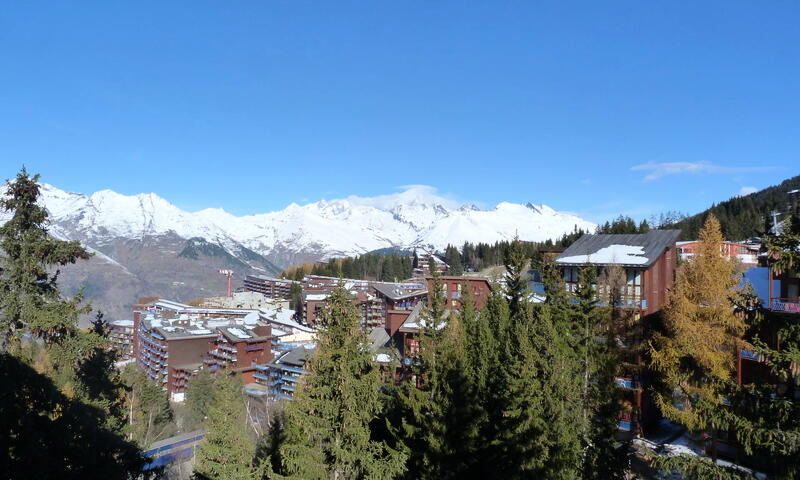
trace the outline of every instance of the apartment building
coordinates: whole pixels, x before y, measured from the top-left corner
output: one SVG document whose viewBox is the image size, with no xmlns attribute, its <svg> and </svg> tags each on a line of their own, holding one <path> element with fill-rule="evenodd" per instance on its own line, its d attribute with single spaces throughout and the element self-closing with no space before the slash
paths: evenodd
<svg viewBox="0 0 800 480">
<path fill-rule="evenodd" d="M 722 248 L 722 254 L 729 258 L 738 260 L 743 266 L 748 267 L 757 266 L 759 263 L 759 252 L 761 247 L 760 243 L 754 242 L 742 242 L 724 241 Z M 680 260 L 683 261 L 689 260 L 695 256 L 699 247 L 699 241 L 683 241 L 676 243 Z"/>
<path fill-rule="evenodd" d="M 208 352 L 210 358 L 204 359 L 210 370 L 217 373 L 221 370 L 241 373 L 245 383 L 254 382 L 255 365 L 272 362 L 272 339 L 271 330 L 268 325 L 237 325 L 235 326 L 222 326 L 217 328 L 217 336 L 211 344 L 211 348 Z"/>
<path fill-rule="evenodd" d="M 491 292 L 491 283 L 488 278 L 476 276 L 446 276 L 442 275 L 440 279 L 442 283 L 443 294 L 446 302 L 446 308 L 456 310 L 461 309 L 461 299 L 464 293 L 464 289 L 468 289 L 475 307 L 480 309 L 485 306 Z M 433 276 L 425 276 L 428 291 L 432 289 Z"/>
<path fill-rule="evenodd" d="M 647 392 L 648 375 L 644 365 L 642 346 L 646 325 L 645 318 L 658 312 L 667 302 L 668 291 L 674 282 L 678 258 L 676 242 L 680 235 L 680 230 L 656 230 L 643 234 L 606 234 L 584 235 L 555 258 L 555 265 L 561 272 L 567 291 L 574 292 L 578 284 L 580 269 L 588 267 L 598 269 L 599 277 L 607 267 L 617 267 L 623 272 L 624 278 L 623 294 L 619 305 L 625 309 L 635 323 L 620 334 L 624 337 L 629 352 L 623 359 L 623 373 L 615 380 L 624 391 L 624 412 L 619 422 L 619 431 L 634 435 L 642 433 L 643 429 L 658 419 L 659 413 Z"/>
<path fill-rule="evenodd" d="M 109 338 L 112 344 L 119 354 L 121 360 L 127 360 L 133 357 L 133 347 L 134 325 L 134 320 L 124 319 L 110 322 L 109 325 Z"/>
<path fill-rule="evenodd" d="M 300 282 L 287 279 L 276 278 L 263 275 L 247 275 L 244 280 L 243 285 L 244 291 L 255 292 L 259 293 L 271 299 L 289 298 L 291 291 L 292 285 L 299 284 Z"/>
</svg>

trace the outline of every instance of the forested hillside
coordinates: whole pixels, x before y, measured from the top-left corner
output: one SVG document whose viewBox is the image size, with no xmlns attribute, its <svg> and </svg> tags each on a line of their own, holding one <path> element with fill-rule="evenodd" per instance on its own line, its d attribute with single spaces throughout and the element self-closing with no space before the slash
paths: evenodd
<svg viewBox="0 0 800 480">
<path fill-rule="evenodd" d="M 681 240 L 692 240 L 698 238 L 698 234 L 709 214 L 713 213 L 722 226 L 724 237 L 729 240 L 742 240 L 756 236 L 763 236 L 765 230 L 771 226 L 770 212 L 774 210 L 779 212 L 779 220 L 784 219 L 789 213 L 789 191 L 800 189 L 800 176 L 795 176 L 784 181 L 778 185 L 769 187 L 746 196 L 738 196 L 714 205 L 706 210 L 694 215 L 675 220 L 676 215 L 669 214 L 658 223 L 663 228 L 678 228 L 682 230 Z"/>
<path fill-rule="evenodd" d="M 281 273 L 281 277 L 299 280 L 306 274 L 348 278 L 387 281 L 400 281 L 410 278 L 417 265 L 412 253 L 390 249 L 384 249 L 358 256 L 334 258 L 327 262 L 308 263 L 286 269 Z M 466 241 L 460 248 L 449 244 L 443 252 L 436 252 L 449 266 L 446 275 L 460 275 L 465 272 L 477 272 L 485 268 L 503 264 L 512 242 L 506 241 L 499 241 L 492 244 L 486 243 L 474 244 Z M 572 232 L 562 235 L 559 239 L 542 242 L 519 242 L 523 249 L 527 258 L 535 258 L 540 246 L 556 246 L 567 247 L 585 233 L 593 233 L 577 229 Z M 619 222 L 633 222 L 628 217 L 624 219 L 618 219 L 612 224 L 616 229 Z"/>
</svg>

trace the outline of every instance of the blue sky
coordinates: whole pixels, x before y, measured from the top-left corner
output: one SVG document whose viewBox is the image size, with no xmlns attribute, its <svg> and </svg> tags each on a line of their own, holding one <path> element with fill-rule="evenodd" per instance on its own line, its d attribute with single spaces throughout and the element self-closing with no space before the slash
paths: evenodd
<svg viewBox="0 0 800 480">
<path fill-rule="evenodd" d="M 549 2 L 279 1 L 194 1 L 10 2 L 0 14 L 0 174 L 9 179 L 23 163 L 59 188 L 86 193 L 108 188 L 127 194 L 153 191 L 188 211 L 220 206 L 236 214 L 264 212 L 318 199 L 389 194 L 408 184 L 431 185 L 447 196 L 489 207 L 501 201 L 544 203 L 598 220 L 622 213 L 641 218 L 666 210 L 697 211 L 748 188 L 762 188 L 799 173 L 798 148 L 800 137 L 800 2 Z"/>
</svg>

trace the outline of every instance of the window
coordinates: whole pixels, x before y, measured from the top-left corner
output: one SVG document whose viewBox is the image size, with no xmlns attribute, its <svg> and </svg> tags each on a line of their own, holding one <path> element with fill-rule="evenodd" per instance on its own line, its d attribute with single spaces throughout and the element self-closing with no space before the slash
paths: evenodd
<svg viewBox="0 0 800 480">
<path fill-rule="evenodd" d="M 564 282 L 569 283 L 578 283 L 578 269 L 574 267 L 564 268 Z"/>
<path fill-rule="evenodd" d="M 637 300 L 641 299 L 642 275 L 642 271 L 638 269 L 626 269 L 626 276 L 627 276 L 625 297 Z"/>
</svg>

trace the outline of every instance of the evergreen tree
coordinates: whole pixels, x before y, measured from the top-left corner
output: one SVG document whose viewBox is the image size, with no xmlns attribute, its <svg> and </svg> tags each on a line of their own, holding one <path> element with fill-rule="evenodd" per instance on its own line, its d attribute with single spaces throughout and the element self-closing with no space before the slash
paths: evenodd
<svg viewBox="0 0 800 480">
<path fill-rule="evenodd" d="M 51 273 L 47 268 L 71 264 L 91 256 L 77 241 L 67 242 L 50 237 L 46 228 L 48 212 L 36 202 L 40 194 L 37 175 L 30 176 L 23 167 L 15 181 L 9 183 L 6 192 L 7 198 L 0 200 L 2 209 L 13 213 L 13 217 L 0 228 L 0 251 L 5 253 L 0 259 L 1 276 L 0 281 L 0 307 L 5 315 L 0 324 L 0 353 L 6 352 L 9 346 L 18 345 L 21 336 L 27 332 L 50 343 L 74 336 L 77 330 L 77 315 L 88 312 L 87 307 L 81 307 L 82 296 L 79 294 L 68 300 L 62 299 L 57 287 L 58 271 Z"/>
<path fill-rule="evenodd" d="M 460 253 L 456 247 L 448 245 L 445 251 L 445 262 L 448 266 L 446 273 L 448 275 L 453 275 L 457 276 L 463 274 L 462 258 Z"/>
<path fill-rule="evenodd" d="M 126 403 L 126 408 L 128 415 L 128 432 L 129 438 L 141 446 L 146 448 L 156 441 L 166 438 L 175 433 L 173 421 L 173 412 L 169 402 L 168 394 L 157 384 L 151 380 L 143 370 L 138 370 L 134 364 L 128 364 L 123 371 L 123 380 L 127 388 Z"/>
<path fill-rule="evenodd" d="M 440 316 L 444 314 L 444 301 L 439 273 L 433 270 L 430 307 L 426 309 L 419 360 L 414 376 L 422 383 L 410 382 L 405 385 L 400 397 L 401 411 L 404 415 L 402 425 L 393 429 L 409 455 L 407 478 L 432 479 L 462 478 L 475 474 L 476 470 L 485 468 L 480 451 L 484 448 L 481 432 L 485 419 L 472 370 L 467 329 L 473 330 L 477 315 L 469 289 L 464 285 L 462 289 L 462 308 L 460 313 L 448 315 L 446 327 L 433 328 L 441 323 Z"/>
<path fill-rule="evenodd" d="M 78 315 L 91 311 L 89 305 L 83 305 L 80 293 L 68 299 L 62 298 L 58 290 L 58 268 L 90 256 L 78 242 L 61 241 L 49 236 L 47 230 L 48 212 L 36 202 L 40 194 L 38 175 L 30 176 L 23 167 L 14 181 L 9 182 L 0 207 L 13 215 L 0 229 L 0 383 L 0 444 L 5 445 L 0 462 L 0 469 L 12 478 L 123 478 L 135 476 L 143 464 L 138 449 L 117 433 L 123 423 L 122 402 L 122 386 L 112 366 L 116 358 L 107 337 L 108 328 L 100 315 L 89 330 L 78 329 Z"/>
<path fill-rule="evenodd" d="M 190 419 L 193 425 L 202 425 L 205 421 L 208 415 L 209 409 L 213 402 L 215 385 L 214 379 L 207 369 L 203 369 L 200 374 L 193 378 L 187 387 L 186 396 L 186 404 L 190 412 Z"/>
<path fill-rule="evenodd" d="M 364 335 L 359 326 L 359 313 L 350 300 L 348 292 L 341 286 L 332 293 L 320 318 L 322 327 L 318 334 L 318 346 L 316 354 L 309 361 L 307 374 L 293 401 L 287 406 L 286 437 L 279 449 L 280 465 L 275 466 L 277 472 L 286 474 L 293 478 L 312 479 L 332 478 L 336 479 L 391 478 L 403 471 L 404 455 L 390 449 L 384 442 L 378 442 L 371 439 L 370 423 L 379 415 L 381 407 L 379 392 L 380 380 Z"/>
<path fill-rule="evenodd" d="M 619 290 L 604 301 L 613 307 L 602 310 L 596 305 L 599 293 L 595 287 L 595 271 L 591 266 L 582 269 L 579 275 L 579 283 L 575 293 L 577 326 L 583 326 L 580 351 L 583 355 L 583 402 L 584 408 L 583 429 L 584 450 L 582 479 L 624 479 L 627 468 L 628 443 L 617 441 L 618 419 L 621 411 L 620 392 L 615 380 L 620 357 L 616 350 L 618 344 L 614 322 L 616 306 L 619 300 Z"/>
<path fill-rule="evenodd" d="M 241 379 L 237 376 L 225 375 L 218 375 L 216 379 L 213 400 L 209 407 L 205 439 L 196 455 L 195 470 L 195 477 L 204 480 L 249 480 L 261 478 L 269 469 L 267 461 L 260 462 L 255 459 L 256 449 L 256 441 L 247 426 Z"/>
</svg>

